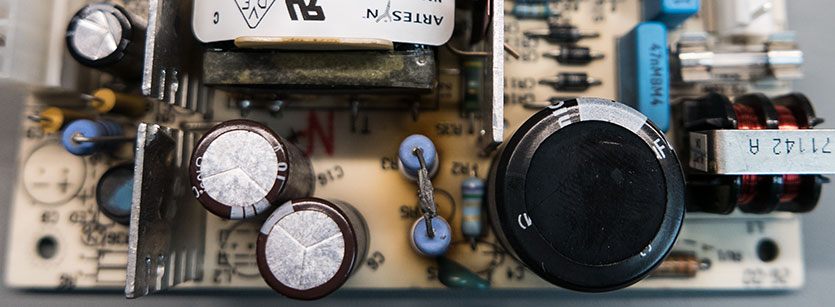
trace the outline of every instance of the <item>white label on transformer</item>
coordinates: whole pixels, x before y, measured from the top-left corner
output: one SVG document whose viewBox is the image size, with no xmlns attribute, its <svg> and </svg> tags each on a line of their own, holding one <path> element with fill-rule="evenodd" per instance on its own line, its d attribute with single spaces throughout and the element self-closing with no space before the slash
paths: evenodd
<svg viewBox="0 0 835 307">
<path fill-rule="evenodd" d="M 435 45 L 445 44 L 450 38 L 454 27 L 455 0 L 367 0 L 359 1 L 337 0 L 195 0 L 193 10 L 193 31 L 196 38 L 205 43 L 233 40 L 243 36 L 277 37 L 340 38 L 365 38 L 389 40 L 395 42 Z"/>
</svg>

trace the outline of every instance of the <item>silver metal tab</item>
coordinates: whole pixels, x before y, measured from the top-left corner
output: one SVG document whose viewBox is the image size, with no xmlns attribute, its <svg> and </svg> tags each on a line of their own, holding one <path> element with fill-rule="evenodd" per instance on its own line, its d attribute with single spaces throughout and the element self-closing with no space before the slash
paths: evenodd
<svg viewBox="0 0 835 307">
<path fill-rule="evenodd" d="M 484 99 L 481 104 L 482 124 L 478 145 L 484 154 L 488 154 L 494 150 L 503 142 L 504 126 L 504 16 L 504 1 L 492 1 L 492 20 L 488 32 L 487 48 L 492 54 L 484 59 L 486 65 L 484 71 L 485 75 L 483 88 L 484 92 L 482 96 Z"/>
<path fill-rule="evenodd" d="M 690 133 L 691 155 L 689 163 L 692 168 L 712 174 L 733 175 L 821 174 L 835 174 L 835 130 L 825 129 L 813 130 L 716 130 Z"/>
<path fill-rule="evenodd" d="M 133 196 L 130 223 L 128 260 L 125 293 L 127 298 L 135 298 L 166 289 L 186 281 L 201 280 L 203 276 L 203 261 L 205 238 L 203 232 L 205 228 L 205 211 L 187 192 L 185 171 L 178 167 L 181 163 L 177 161 L 179 145 L 174 136 L 178 131 L 156 125 L 143 123 L 138 126 L 134 178 Z"/>
</svg>

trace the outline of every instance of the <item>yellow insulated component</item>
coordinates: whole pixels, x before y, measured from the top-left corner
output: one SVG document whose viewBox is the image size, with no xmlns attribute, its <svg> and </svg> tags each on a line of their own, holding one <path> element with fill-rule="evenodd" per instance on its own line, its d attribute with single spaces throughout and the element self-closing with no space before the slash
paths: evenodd
<svg viewBox="0 0 835 307">
<path fill-rule="evenodd" d="M 118 93 L 109 89 L 103 88 L 96 91 L 93 95 L 94 99 L 90 103 L 92 107 L 101 113 L 113 113 L 120 114 L 131 117 L 138 117 L 142 115 L 146 112 L 146 101 L 144 97 L 121 93 Z"/>
<path fill-rule="evenodd" d="M 79 119 L 89 118 L 89 116 L 81 112 L 64 109 L 56 107 L 48 107 L 42 111 L 39 115 L 29 117 L 41 124 L 42 127 L 45 132 L 52 133 L 59 131 L 65 124 L 73 121 Z"/>
</svg>

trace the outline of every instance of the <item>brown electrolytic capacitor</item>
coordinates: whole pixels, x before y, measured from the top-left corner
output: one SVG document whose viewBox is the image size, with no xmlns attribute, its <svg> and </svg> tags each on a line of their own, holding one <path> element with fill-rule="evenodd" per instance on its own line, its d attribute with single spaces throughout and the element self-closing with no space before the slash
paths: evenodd
<svg viewBox="0 0 835 307">
<path fill-rule="evenodd" d="M 273 206 L 288 200 L 312 195 L 314 188 L 314 178 L 310 161 L 300 150 L 279 136 L 265 125 L 250 120 L 232 120 L 221 124 L 208 131 L 198 143 L 193 151 L 189 168 L 193 194 L 205 208 L 214 214 L 227 219 L 246 219 L 271 210 Z"/>
<path fill-rule="evenodd" d="M 324 297 L 339 289 L 362 263 L 367 253 L 369 241 L 367 227 L 359 212 L 347 203 L 314 198 L 294 200 L 286 203 L 275 210 L 262 227 L 257 242 L 256 252 L 259 271 L 268 285 L 280 294 L 295 299 L 312 300 Z"/>
</svg>

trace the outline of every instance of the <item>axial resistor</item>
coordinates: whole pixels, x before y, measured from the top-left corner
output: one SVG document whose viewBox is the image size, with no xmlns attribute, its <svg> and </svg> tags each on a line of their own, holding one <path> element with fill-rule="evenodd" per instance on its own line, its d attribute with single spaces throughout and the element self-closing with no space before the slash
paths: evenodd
<svg viewBox="0 0 835 307">
<path fill-rule="evenodd" d="M 472 177 L 463 181 L 461 186 L 462 192 L 462 222 L 461 226 L 462 234 L 472 243 L 483 234 L 482 211 L 482 204 L 485 193 L 485 186 L 484 181 L 476 177 Z"/>
<path fill-rule="evenodd" d="M 544 19 L 554 14 L 550 7 L 545 3 L 517 3 L 512 9 L 511 13 L 518 18 L 523 19 Z"/>
</svg>

